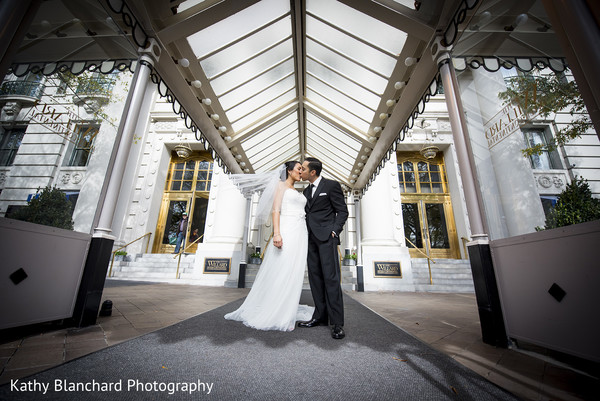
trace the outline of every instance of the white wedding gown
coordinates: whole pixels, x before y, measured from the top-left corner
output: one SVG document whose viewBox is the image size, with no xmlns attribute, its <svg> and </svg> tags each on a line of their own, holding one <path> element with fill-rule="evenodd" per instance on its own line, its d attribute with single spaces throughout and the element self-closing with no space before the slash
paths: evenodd
<svg viewBox="0 0 600 401">
<path fill-rule="evenodd" d="M 235 311 L 225 315 L 225 319 L 240 321 L 249 327 L 261 330 L 271 330 L 290 331 L 294 329 L 296 321 L 310 320 L 315 308 L 305 305 L 298 305 L 302 289 L 307 258 L 308 237 L 304 209 L 306 202 L 306 198 L 294 189 L 289 188 L 284 191 L 281 207 L 280 222 L 280 230 L 283 243 L 282 248 L 277 248 L 270 242 L 265 252 L 264 258 L 251 290 L 241 307 Z"/>
</svg>

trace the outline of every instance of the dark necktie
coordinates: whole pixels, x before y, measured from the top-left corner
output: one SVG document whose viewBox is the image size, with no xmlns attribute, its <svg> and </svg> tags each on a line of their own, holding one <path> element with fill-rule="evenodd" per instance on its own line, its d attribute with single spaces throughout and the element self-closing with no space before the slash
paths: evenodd
<svg viewBox="0 0 600 401">
<path fill-rule="evenodd" d="M 313 192 L 314 184 L 310 184 L 309 187 L 309 199 L 312 199 L 313 195 Z"/>
</svg>

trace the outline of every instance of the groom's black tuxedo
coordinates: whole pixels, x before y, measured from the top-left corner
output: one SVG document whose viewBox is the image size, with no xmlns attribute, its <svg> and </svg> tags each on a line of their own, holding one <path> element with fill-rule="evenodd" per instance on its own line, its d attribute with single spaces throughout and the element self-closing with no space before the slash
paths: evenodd
<svg viewBox="0 0 600 401">
<path fill-rule="evenodd" d="M 315 305 L 314 319 L 334 325 L 343 325 L 344 321 L 342 293 L 340 283 L 340 272 L 337 246 L 340 242 L 339 237 L 349 213 L 341 187 L 338 182 L 322 178 L 312 197 L 310 185 L 303 191 L 307 199 L 306 209 L 306 221 L 309 234 L 308 249 L 308 269 L 309 281 Z M 335 231 L 335 238 L 331 235 Z"/>
</svg>

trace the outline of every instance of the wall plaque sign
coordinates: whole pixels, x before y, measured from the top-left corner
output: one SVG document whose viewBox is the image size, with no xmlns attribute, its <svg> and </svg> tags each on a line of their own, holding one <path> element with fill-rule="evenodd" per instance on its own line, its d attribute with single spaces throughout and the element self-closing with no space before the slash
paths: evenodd
<svg viewBox="0 0 600 401">
<path fill-rule="evenodd" d="M 400 262 L 378 261 L 373 261 L 375 277 L 385 277 L 398 278 L 402 278 L 401 266 Z"/>
<path fill-rule="evenodd" d="M 204 273 L 215 274 L 230 274 L 231 258 L 205 258 L 204 269 Z"/>
</svg>

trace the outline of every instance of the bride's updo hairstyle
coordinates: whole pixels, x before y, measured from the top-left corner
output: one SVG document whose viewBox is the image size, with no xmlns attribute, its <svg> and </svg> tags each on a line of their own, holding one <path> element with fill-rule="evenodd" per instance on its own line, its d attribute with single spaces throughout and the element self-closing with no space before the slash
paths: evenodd
<svg viewBox="0 0 600 401">
<path fill-rule="evenodd" d="M 289 175 L 289 172 L 293 170 L 296 165 L 297 164 L 301 163 L 297 161 L 288 161 L 285 163 L 285 167 L 286 175 L 281 177 L 282 181 L 286 180 Z"/>
</svg>

